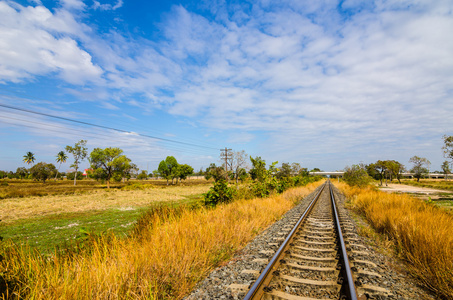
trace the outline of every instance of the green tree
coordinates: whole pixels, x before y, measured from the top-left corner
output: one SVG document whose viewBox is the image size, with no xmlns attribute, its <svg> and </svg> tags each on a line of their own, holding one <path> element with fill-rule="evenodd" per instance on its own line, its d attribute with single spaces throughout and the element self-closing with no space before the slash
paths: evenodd
<svg viewBox="0 0 453 300">
<path fill-rule="evenodd" d="M 179 165 L 175 157 L 171 156 L 167 156 L 165 160 L 172 182 L 173 185 L 174 183 L 175 178 L 177 181 L 179 170 Z"/>
<path fill-rule="evenodd" d="M 427 159 L 422 157 L 414 156 L 410 158 L 409 162 L 412 163 L 413 163 L 413 167 L 410 171 L 410 172 L 414 173 L 414 177 L 417 178 L 417 182 L 419 182 L 420 179 L 423 175 L 428 173 L 428 169 L 424 166 L 426 166 L 430 164 L 430 161 Z"/>
<path fill-rule="evenodd" d="M 370 166 L 369 167 L 375 171 L 379 178 L 380 182 L 380 186 L 384 185 L 383 184 L 383 180 L 385 176 L 385 173 L 389 171 L 388 170 L 387 161 L 378 160 L 376 163 L 370 164 Z"/>
<path fill-rule="evenodd" d="M 138 175 L 138 173 L 139 169 L 137 165 L 133 163 L 130 163 L 128 167 L 128 168 L 125 169 L 123 177 L 128 180 L 132 178 L 136 178 Z"/>
<path fill-rule="evenodd" d="M 60 151 L 56 156 L 56 160 L 59 164 L 59 165 L 58 169 L 56 173 L 55 180 L 56 181 L 59 171 L 61 164 L 66 162 L 68 158 L 65 152 L 64 151 Z"/>
<path fill-rule="evenodd" d="M 29 165 L 34 163 L 35 160 L 34 153 L 30 152 L 27 152 L 26 155 L 22 156 L 24 157 L 23 161 Z"/>
<path fill-rule="evenodd" d="M 281 167 L 280 167 L 278 172 L 277 172 L 276 176 L 278 179 L 287 178 L 291 177 L 292 175 L 293 170 L 291 165 L 288 163 L 282 163 Z"/>
<path fill-rule="evenodd" d="M 178 176 L 180 180 L 185 180 L 188 176 L 193 174 L 194 168 L 187 164 L 180 164 L 178 170 Z"/>
<path fill-rule="evenodd" d="M 444 157 L 453 161 L 453 136 L 449 136 L 445 135 L 443 137 L 444 141 L 444 145 L 442 148 L 444 153 Z M 447 171 L 451 173 L 451 171 L 447 160 L 442 164 L 442 168 L 445 174 L 446 170 Z M 446 180 L 448 178 L 447 173 L 445 176 Z M 445 168 L 444 166 L 445 164 Z"/>
<path fill-rule="evenodd" d="M 237 176 L 240 181 L 243 182 L 246 180 L 247 180 L 248 176 L 249 176 L 247 170 L 245 168 L 241 168 L 241 169 L 238 170 L 240 171 L 236 171 Z"/>
<path fill-rule="evenodd" d="M 451 160 L 453 160 L 453 136 L 449 136 L 445 135 L 443 136 L 444 142 L 444 146 L 442 147 L 444 154 L 445 157 Z"/>
<path fill-rule="evenodd" d="M 343 179 L 346 183 L 352 186 L 364 187 L 370 183 L 371 179 L 368 174 L 366 170 L 365 166 L 357 165 L 353 165 L 350 167 L 346 167 L 344 172 Z"/>
<path fill-rule="evenodd" d="M 70 146 L 69 145 L 64 148 L 67 152 L 72 154 L 74 158 L 74 163 L 70 165 L 75 169 L 75 173 L 76 175 L 78 170 L 80 162 L 83 161 L 87 156 L 87 149 L 86 145 L 87 141 L 85 140 L 80 140 L 80 141 L 76 143 L 74 147 Z M 76 185 L 77 176 L 74 176 L 74 185 Z"/>
<path fill-rule="evenodd" d="M 23 167 L 20 167 L 16 169 L 16 177 L 22 179 L 26 178 L 29 174 L 29 170 L 27 170 L 27 169 Z"/>
<path fill-rule="evenodd" d="M 78 171 L 76 174 L 75 172 L 71 172 L 66 175 L 68 180 L 74 180 L 74 178 L 76 175 L 77 174 L 77 175 L 76 179 L 78 180 L 82 180 L 84 178 L 83 173 L 84 172 Z"/>
<path fill-rule="evenodd" d="M 405 169 L 404 165 L 394 160 L 388 160 L 386 164 L 387 164 L 387 168 L 391 177 L 390 176 L 390 180 L 391 182 L 393 178 L 396 178 L 400 184 L 401 182 L 401 174 Z"/>
<path fill-rule="evenodd" d="M 146 170 L 142 170 L 137 176 L 137 179 L 140 180 L 146 180 L 148 177 L 147 171 Z"/>
<path fill-rule="evenodd" d="M 127 173 L 131 168 L 131 160 L 122 154 L 123 150 L 119 148 L 113 147 L 109 147 L 104 149 L 100 148 L 95 148 L 90 154 L 89 160 L 93 172 L 91 176 L 96 179 L 106 180 L 107 184 L 107 188 L 110 188 L 110 182 L 112 178 L 116 181 L 121 181 L 121 179 L 127 175 Z"/>
<path fill-rule="evenodd" d="M 174 183 L 174 179 L 178 177 L 178 169 L 179 165 L 176 159 L 172 156 L 167 156 L 166 159 L 160 162 L 158 167 L 158 171 L 161 177 L 165 178 L 167 181 L 167 186 L 169 183 L 170 178 L 172 180 L 172 184 Z"/>
<path fill-rule="evenodd" d="M 171 178 L 170 171 L 166 162 L 164 160 L 159 163 L 158 170 L 159 175 L 167 180 L 167 187 L 169 184 L 169 179 Z"/>
<path fill-rule="evenodd" d="M 215 165 L 215 163 L 211 163 L 209 167 L 207 168 L 206 169 L 204 175 L 206 180 L 213 178 L 215 182 L 226 178 L 226 174 L 224 168 Z"/>
<path fill-rule="evenodd" d="M 56 173 L 56 167 L 52 164 L 47 164 L 43 162 L 40 162 L 30 168 L 30 173 L 34 179 L 38 180 L 42 180 L 44 184 L 46 180 L 52 176 L 55 171 Z"/>
<path fill-rule="evenodd" d="M 253 180 L 257 180 L 260 182 L 264 182 L 266 178 L 268 173 L 267 174 L 265 159 L 264 161 L 261 157 L 257 157 L 253 158 L 250 155 L 250 160 L 252 164 L 252 168 L 249 172 Z"/>
<path fill-rule="evenodd" d="M 443 162 L 441 166 L 443 172 L 445 176 L 445 180 L 448 180 L 448 174 L 452 173 L 451 172 L 451 170 L 449 162 L 447 160 Z"/>
</svg>

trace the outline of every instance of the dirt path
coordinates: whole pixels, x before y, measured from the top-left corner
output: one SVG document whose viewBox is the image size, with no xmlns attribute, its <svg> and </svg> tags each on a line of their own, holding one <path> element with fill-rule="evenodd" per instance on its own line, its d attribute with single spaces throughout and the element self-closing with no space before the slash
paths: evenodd
<svg viewBox="0 0 453 300">
<path fill-rule="evenodd" d="M 411 193 L 428 195 L 432 194 L 443 193 L 453 193 L 452 191 L 435 189 L 422 187 L 418 187 L 400 184 L 388 184 L 388 186 L 385 186 L 379 187 L 380 190 L 386 192 L 390 192 L 390 193 L 394 192 Z"/>
</svg>

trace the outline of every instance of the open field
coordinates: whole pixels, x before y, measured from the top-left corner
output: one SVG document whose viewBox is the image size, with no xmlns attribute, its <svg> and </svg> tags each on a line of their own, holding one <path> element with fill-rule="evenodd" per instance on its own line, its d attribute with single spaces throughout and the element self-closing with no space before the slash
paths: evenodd
<svg viewBox="0 0 453 300">
<path fill-rule="evenodd" d="M 2 275 L 8 284 L 9 292 L 16 291 L 21 297 L 37 299 L 113 299 L 122 298 L 145 299 L 180 299 L 190 291 L 194 285 L 218 265 L 227 260 L 262 230 L 277 220 L 303 197 L 313 191 L 321 182 L 304 187 L 294 188 L 282 194 L 263 199 L 239 200 L 226 205 L 220 205 L 213 209 L 178 207 L 173 209 L 166 207 L 154 209 L 140 218 L 129 236 L 121 239 L 114 235 L 92 236 L 82 244 L 82 248 L 55 253 L 51 256 L 47 256 L 5 243 L 0 247 L 0 253 L 5 258 L 0 264 L 2 270 L 9 270 Z"/>
<path fill-rule="evenodd" d="M 202 194 L 209 189 L 210 184 L 205 181 L 190 185 L 166 186 L 166 184 L 154 185 L 136 183 L 108 190 L 99 185 L 95 185 L 91 182 L 78 185 L 79 191 L 85 189 L 84 193 L 70 194 L 61 193 L 56 195 L 10 198 L 0 200 L 0 236 L 11 239 L 18 244 L 28 243 L 45 253 L 51 252 L 57 246 L 66 243 L 70 244 L 84 236 L 82 232 L 101 233 L 111 232 L 123 236 L 132 228 L 141 214 L 155 206 L 162 204 L 173 206 L 182 204 L 195 205 L 202 199 Z M 42 183 L 22 183 L 29 187 L 42 186 Z M 60 185 L 60 192 L 64 191 L 64 185 Z M 52 189 L 54 185 L 48 185 L 46 189 Z"/>
<path fill-rule="evenodd" d="M 413 181 L 403 181 L 402 184 L 393 183 L 389 183 L 388 186 L 385 185 L 379 188 L 381 191 L 393 193 L 407 193 L 413 196 L 434 204 L 445 209 L 453 212 L 453 190 L 451 191 L 445 188 L 445 186 L 449 187 L 453 182 L 446 184 L 439 183 L 439 180 L 435 180 L 431 179 L 421 184 L 417 184 Z"/>
<path fill-rule="evenodd" d="M 88 193 L 73 195 L 53 195 L 41 197 L 11 198 L 0 200 L 0 218 L 2 222 L 9 223 L 22 219 L 29 219 L 61 213 L 80 213 L 90 211 L 97 211 L 115 208 L 124 210 L 151 205 L 156 202 L 167 201 L 179 201 L 195 195 L 199 195 L 207 191 L 210 185 L 206 183 L 202 185 L 196 185 L 188 187 L 184 186 L 177 186 L 161 187 L 149 186 L 143 189 L 133 190 L 112 189 L 94 190 Z"/>
<path fill-rule="evenodd" d="M 402 182 L 404 184 L 420 187 L 432 188 L 435 189 L 453 191 L 453 180 L 435 179 L 421 179 L 419 183 L 415 180 L 409 179 L 403 179 Z"/>
<path fill-rule="evenodd" d="M 406 262 L 406 266 L 412 275 L 419 279 L 422 284 L 432 290 L 438 295 L 447 299 L 453 299 L 453 241 L 453 215 L 433 204 L 406 194 L 387 193 L 369 189 L 352 188 L 342 183 L 335 183 L 347 196 L 352 206 L 359 214 L 363 216 L 375 231 L 389 239 L 394 246 L 395 252 Z"/>
<path fill-rule="evenodd" d="M 59 180 L 55 181 L 51 179 L 47 180 L 45 184 L 41 182 L 30 180 L 2 179 L 0 182 L 0 199 L 26 197 L 37 196 L 60 195 L 66 195 L 83 194 L 89 192 L 107 190 L 107 185 L 94 180 L 86 179 L 77 181 L 77 185 L 75 187 L 72 180 Z M 166 180 L 156 180 L 131 180 L 125 183 L 121 182 L 111 182 L 111 189 L 120 189 L 135 185 L 167 186 Z M 208 182 L 204 179 L 194 179 L 181 182 L 177 185 L 187 186 L 198 185 L 204 185 Z"/>
</svg>

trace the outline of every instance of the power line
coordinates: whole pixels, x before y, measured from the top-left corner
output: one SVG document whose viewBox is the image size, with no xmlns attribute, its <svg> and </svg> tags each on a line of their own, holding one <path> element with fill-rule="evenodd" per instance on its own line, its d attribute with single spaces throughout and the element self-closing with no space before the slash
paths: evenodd
<svg viewBox="0 0 453 300">
<path fill-rule="evenodd" d="M 68 118 L 56 116 L 50 114 L 38 112 L 26 109 L 16 107 L 3 104 L 0 104 L 0 107 L 2 107 L 10 109 L 29 113 L 48 117 L 66 121 L 81 124 L 99 128 L 111 130 L 123 133 L 134 134 L 140 136 L 149 138 L 163 141 L 173 143 L 194 147 L 203 148 L 213 150 L 217 150 L 217 148 L 199 145 L 191 143 L 183 142 L 175 140 L 164 138 L 143 134 L 115 128 L 107 126 L 94 124 L 92 123 L 80 121 Z"/>
<path fill-rule="evenodd" d="M 75 135 L 73 131 L 79 132 L 85 134 L 85 136 L 106 140 L 111 140 L 113 136 L 106 134 L 86 131 L 69 127 L 58 126 L 56 125 L 39 122 L 32 121 L 24 119 L 2 116 L 0 116 L 0 121 L 6 124 L 19 125 L 19 124 L 2 121 L 1 119 L 7 119 L 16 120 L 20 122 L 24 122 L 29 123 L 43 125 L 43 126 L 63 129 L 66 131 L 62 131 L 52 130 L 47 128 L 44 130 L 60 133 L 68 134 L 67 130 L 71 128 L 70 134 Z M 188 152 L 192 154 L 199 154 L 204 152 L 194 152 L 197 151 L 203 151 L 195 149 L 187 148 L 178 148 L 174 146 L 166 146 L 165 145 L 166 149 L 178 151 L 184 151 Z M 135 145 L 139 144 L 147 146 L 150 145 L 142 140 L 143 139 L 132 141 L 134 140 L 130 140 L 126 139 L 121 141 L 123 143 L 127 143 Z M 35 127 L 29 126 L 20 123 L 20 126 L 36 129 Z"/>
<path fill-rule="evenodd" d="M 35 97 L 30 97 L 29 95 L 23 96 L 17 91 L 13 91 L 0 87 L 0 91 L 5 91 L 9 93 L 9 94 L 4 93 L 0 92 L 0 97 L 12 99 L 29 103 L 36 104 L 36 101 L 48 103 L 53 105 L 53 102 L 47 99 L 34 96 Z M 129 128 L 140 128 L 135 131 L 142 131 L 144 135 L 149 133 L 147 132 L 152 132 L 149 134 L 155 134 L 158 136 L 166 133 L 155 128 L 148 128 L 144 129 L 144 128 L 134 124 L 128 122 L 124 122 L 120 119 L 115 121 L 117 123 L 121 123 Z M 196 144 L 202 146 L 209 147 L 205 142 L 192 137 L 190 139 L 186 139 L 183 137 L 178 137 L 178 142 L 183 142 L 190 141 L 187 143 Z M 128 117 L 126 114 L 126 118 Z M 21 94 L 24 95 L 26 94 Z"/>
<path fill-rule="evenodd" d="M 195 152 L 201 150 L 182 148 L 171 146 L 164 147 L 168 150 L 188 154 L 199 155 L 203 152 Z M 89 137 L 95 138 L 99 140 L 104 140 L 111 141 L 112 138 L 107 135 L 96 133 L 86 133 L 83 131 L 75 130 L 84 133 L 84 137 L 88 136 Z M 46 131 L 50 132 L 54 132 L 63 134 L 67 134 L 75 136 L 80 136 L 80 134 L 73 132 L 63 131 L 51 129 L 47 128 Z M 132 141 L 126 140 L 122 143 L 132 145 L 141 145 L 151 147 L 143 141 Z M 0 122 L 7 124 L 14 125 L 18 126 L 18 124 L 5 121 L 0 119 Z M 36 129 L 36 127 L 23 124 L 20 124 L 20 126 L 29 128 Z M 66 128 L 53 125 L 44 124 L 44 126 L 49 126 L 58 128 L 67 129 Z M 35 122 L 24 120 L 21 121 L 33 123 L 39 123 Z M 5 118 L 4 116 L 0 118 Z M 9 119 L 14 119 L 13 117 Z"/>
</svg>

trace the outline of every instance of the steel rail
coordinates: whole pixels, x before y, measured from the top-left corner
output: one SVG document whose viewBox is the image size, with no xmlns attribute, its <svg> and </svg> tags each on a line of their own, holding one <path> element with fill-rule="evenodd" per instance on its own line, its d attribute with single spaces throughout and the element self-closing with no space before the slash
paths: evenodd
<svg viewBox="0 0 453 300">
<path fill-rule="evenodd" d="M 301 224 L 303 223 L 315 204 L 324 188 L 326 187 L 328 182 L 326 182 L 309 205 L 300 218 L 285 240 L 279 248 L 272 258 L 269 263 L 261 274 L 250 289 L 244 298 L 244 300 L 250 300 L 259 295 L 260 294 L 264 293 L 263 289 L 265 284 L 266 284 L 271 280 L 268 276 L 271 272 L 276 266 L 282 253 L 286 251 L 295 233 L 298 229 Z M 265 279 L 268 278 L 268 280 Z"/>
<path fill-rule="evenodd" d="M 346 296 L 348 300 L 357 300 L 358 298 L 353 278 L 350 266 L 342 233 L 337 208 L 335 204 L 335 199 L 331 185 L 329 180 L 329 188 L 331 197 L 331 201 L 333 209 L 335 220 L 335 224 L 337 231 L 338 239 L 340 246 L 341 253 L 340 258 L 340 263 L 342 264 L 342 268 L 341 268 L 343 276 L 343 280 L 346 280 L 347 286 L 343 285 L 344 290 L 343 291 Z"/>
</svg>

